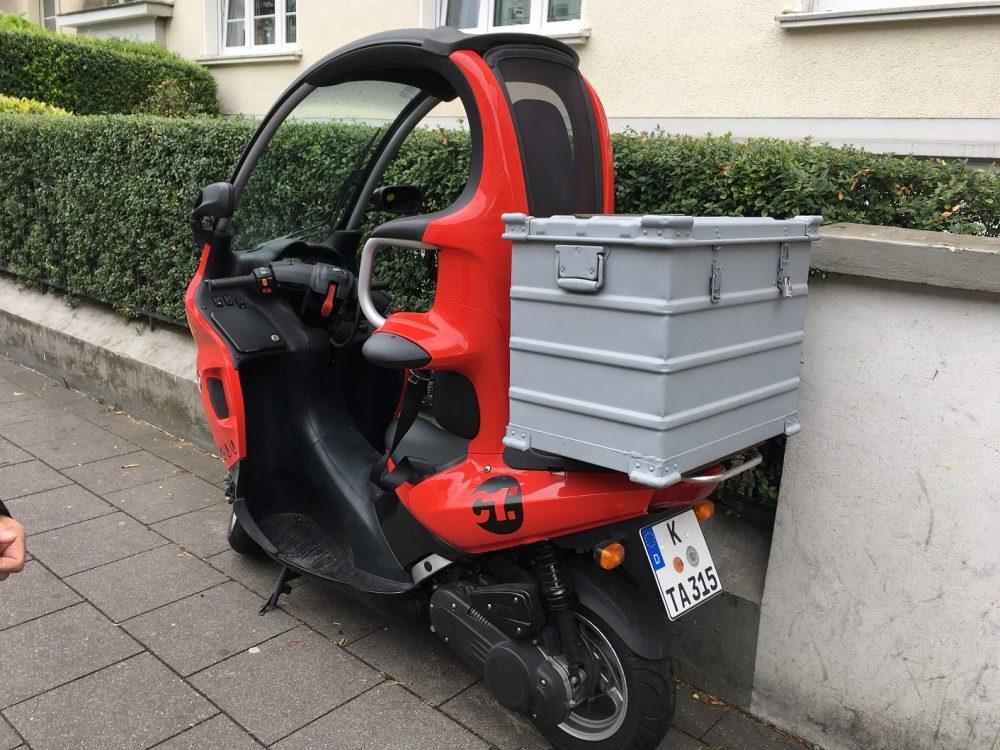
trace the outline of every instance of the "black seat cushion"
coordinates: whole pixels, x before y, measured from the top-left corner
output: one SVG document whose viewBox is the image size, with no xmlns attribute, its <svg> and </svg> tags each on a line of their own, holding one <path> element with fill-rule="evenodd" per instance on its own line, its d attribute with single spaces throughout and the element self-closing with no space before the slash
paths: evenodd
<svg viewBox="0 0 1000 750">
<path fill-rule="evenodd" d="M 436 473 L 459 463 L 467 456 L 470 441 L 452 434 L 423 418 L 417 418 L 393 453 L 392 460 L 397 463 L 406 457 L 419 468 L 426 468 L 431 473 Z M 396 424 L 393 420 L 386 432 L 386 446 L 390 445 Z"/>
</svg>

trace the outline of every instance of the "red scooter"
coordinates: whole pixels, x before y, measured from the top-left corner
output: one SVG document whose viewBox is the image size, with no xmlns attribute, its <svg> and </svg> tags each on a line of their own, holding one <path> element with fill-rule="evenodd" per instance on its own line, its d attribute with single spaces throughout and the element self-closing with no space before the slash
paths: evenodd
<svg viewBox="0 0 1000 750">
<path fill-rule="evenodd" d="M 599 98 L 578 70 L 577 55 L 557 40 L 522 34 L 465 35 L 449 29 L 384 32 L 341 48 L 311 67 L 278 99 L 239 161 L 231 182 L 209 185 L 200 194 L 190 219 L 204 252 L 186 295 L 187 316 L 198 347 L 198 383 L 211 432 L 231 473 L 232 547 L 242 553 L 265 553 L 284 566 L 267 609 L 274 607 L 290 576 L 305 575 L 348 592 L 393 618 L 424 622 L 482 675 L 501 705 L 529 717 L 557 748 L 655 748 L 670 727 L 675 702 L 664 595 L 654 576 L 655 558 L 679 531 L 667 524 L 657 537 L 649 530 L 684 511 L 683 524 L 711 516 L 710 493 L 726 472 L 713 466 L 661 490 L 630 482 L 627 475 L 538 451 L 504 448 L 508 420 L 511 248 L 500 216 L 514 211 L 536 216 L 613 213 L 613 165 L 608 127 Z M 463 105 L 471 142 L 470 178 L 459 198 L 444 210 L 423 214 L 415 188 L 379 185 L 404 141 L 442 101 Z M 313 132 L 333 120 L 365 133 L 364 144 L 306 216 L 289 213 L 284 221 L 261 221 L 254 213 L 268 190 L 281 190 L 269 177 L 315 167 L 307 154 L 290 154 L 298 138 L 279 135 Z M 438 254 L 434 304 L 425 312 L 394 311 L 384 285 L 372 280 L 378 250 L 418 249 Z M 670 619 L 722 589 L 711 569 L 667 609 Z M 377 210 L 404 214 L 377 226 L 365 238 L 366 217 Z M 423 411 L 431 389 L 432 415 Z"/>
</svg>

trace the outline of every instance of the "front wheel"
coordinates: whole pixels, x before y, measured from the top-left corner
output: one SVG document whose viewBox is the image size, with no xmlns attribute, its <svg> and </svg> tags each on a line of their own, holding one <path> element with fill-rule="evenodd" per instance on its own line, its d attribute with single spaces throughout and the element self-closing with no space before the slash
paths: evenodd
<svg viewBox="0 0 1000 750">
<path fill-rule="evenodd" d="M 258 556 L 263 556 L 265 551 L 252 539 L 239 522 L 234 511 L 232 512 L 228 535 L 228 542 L 231 548 L 236 552 L 243 555 Z"/>
<path fill-rule="evenodd" d="M 594 697 L 576 706 L 563 723 L 549 728 L 539 727 L 543 734 L 558 748 L 566 750 L 652 750 L 658 746 L 669 729 L 675 711 L 676 687 L 669 658 L 650 660 L 639 656 L 624 643 L 607 623 L 585 608 L 579 607 L 574 613 L 584 642 L 590 650 L 600 671 L 598 687 Z"/>
</svg>

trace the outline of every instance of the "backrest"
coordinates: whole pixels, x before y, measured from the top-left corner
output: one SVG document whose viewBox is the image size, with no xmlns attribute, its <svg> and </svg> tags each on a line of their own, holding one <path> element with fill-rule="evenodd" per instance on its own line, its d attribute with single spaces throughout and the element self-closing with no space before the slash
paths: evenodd
<svg viewBox="0 0 1000 750">
<path fill-rule="evenodd" d="M 601 212 L 603 200 L 601 170 L 601 148 L 591 99 L 573 58 L 554 50 L 534 47 L 500 47 L 487 55 L 487 59 L 503 86 L 510 105 L 520 149 L 530 215 L 540 217 L 562 214 L 588 214 Z"/>
</svg>

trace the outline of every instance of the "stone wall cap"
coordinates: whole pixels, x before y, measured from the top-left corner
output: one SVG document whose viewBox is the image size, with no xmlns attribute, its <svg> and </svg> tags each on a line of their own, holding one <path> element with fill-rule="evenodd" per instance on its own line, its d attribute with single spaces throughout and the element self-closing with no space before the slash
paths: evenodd
<svg viewBox="0 0 1000 750">
<path fill-rule="evenodd" d="M 1000 238 L 850 223 L 838 223 L 821 227 L 820 238 L 813 246 L 812 266 L 826 271 L 865 277 L 1000 294 Z"/>
</svg>

